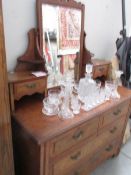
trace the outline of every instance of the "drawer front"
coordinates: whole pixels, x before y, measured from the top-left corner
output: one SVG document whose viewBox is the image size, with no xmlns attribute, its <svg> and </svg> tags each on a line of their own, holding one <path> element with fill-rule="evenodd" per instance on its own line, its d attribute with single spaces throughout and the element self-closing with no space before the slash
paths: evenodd
<svg viewBox="0 0 131 175">
<path fill-rule="evenodd" d="M 125 102 L 121 104 L 114 108 L 113 108 L 102 116 L 102 122 L 100 127 L 102 128 L 113 122 L 118 119 L 122 117 L 125 118 L 127 114 L 129 106 L 129 101 L 127 102 Z"/>
<path fill-rule="evenodd" d="M 79 142 L 80 142 L 86 138 L 88 138 L 94 135 L 97 135 L 98 125 L 99 119 L 98 117 L 96 118 L 91 120 L 84 124 L 83 124 L 76 128 L 71 130 L 51 141 L 51 156 L 54 156 L 61 153 L 74 145 L 79 144 Z"/>
<path fill-rule="evenodd" d="M 102 65 L 98 66 L 94 66 L 94 71 L 93 69 L 94 74 L 93 72 L 93 78 L 95 78 L 103 76 L 107 76 L 108 72 L 109 65 Z"/>
<path fill-rule="evenodd" d="M 104 161 L 112 156 L 116 153 L 118 148 L 119 148 L 119 142 L 118 137 L 116 140 L 111 142 L 112 143 L 109 143 L 104 146 L 97 152 L 92 155 L 93 156 L 89 158 L 91 159 L 86 160 L 83 164 L 76 166 L 78 167 L 73 170 L 71 170 L 71 171 L 64 174 L 62 175 L 87 175 L 91 173 L 91 171 L 92 171 L 99 165 Z"/>
<path fill-rule="evenodd" d="M 83 161 L 83 162 L 88 159 L 97 152 L 100 148 L 109 143 L 116 138 L 122 133 L 123 125 L 123 119 L 118 121 L 117 121 L 109 128 L 102 134 L 98 136 L 90 141 L 86 141 L 86 143 L 82 146 L 75 150 L 71 151 L 70 152 L 70 153 L 63 156 L 64 157 L 59 159 L 54 161 L 53 170 L 53 175 L 58 175 L 63 173 L 61 172 L 65 172 L 65 170 L 69 171 L 78 165 Z M 107 151 L 111 149 L 112 148 L 107 148 Z"/>
<path fill-rule="evenodd" d="M 29 82 L 15 83 L 14 86 L 14 99 L 18 100 L 19 99 L 23 96 L 26 95 L 32 95 L 32 94 L 37 92 L 42 93 L 43 93 L 45 88 L 46 88 L 46 80 L 44 79 L 37 79 L 39 80 L 27 81 Z"/>
</svg>

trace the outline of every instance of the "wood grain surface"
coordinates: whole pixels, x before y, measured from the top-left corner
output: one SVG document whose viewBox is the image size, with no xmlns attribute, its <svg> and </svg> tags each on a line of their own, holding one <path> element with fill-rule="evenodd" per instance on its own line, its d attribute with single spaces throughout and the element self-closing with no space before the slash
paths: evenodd
<svg viewBox="0 0 131 175">
<path fill-rule="evenodd" d="M 11 127 L 9 106 L 8 87 L 7 79 L 6 60 L 5 50 L 4 35 L 3 25 L 2 6 L 2 0 L 0 2 L 0 175 L 14 175 L 13 157 L 12 144 Z"/>
<path fill-rule="evenodd" d="M 120 100 L 116 100 L 107 102 L 103 104 L 88 112 L 81 110 L 81 113 L 77 115 L 76 116 L 75 118 L 68 120 L 62 120 L 56 116 L 50 117 L 46 117 L 42 112 L 42 108 L 43 104 L 41 99 L 36 97 L 22 99 L 18 105 L 14 114 L 13 115 L 14 120 L 15 120 L 20 124 L 22 128 L 26 130 L 26 131 L 32 138 L 32 139 L 41 144 L 42 143 L 60 134 L 65 132 L 70 129 L 80 124 L 83 124 L 85 121 L 90 120 L 97 116 L 104 115 L 105 112 L 106 114 L 108 110 L 115 110 L 116 107 L 121 104 L 126 102 L 126 101 L 130 100 L 131 96 L 131 91 L 126 89 L 122 87 L 118 89 L 121 96 Z"/>
</svg>

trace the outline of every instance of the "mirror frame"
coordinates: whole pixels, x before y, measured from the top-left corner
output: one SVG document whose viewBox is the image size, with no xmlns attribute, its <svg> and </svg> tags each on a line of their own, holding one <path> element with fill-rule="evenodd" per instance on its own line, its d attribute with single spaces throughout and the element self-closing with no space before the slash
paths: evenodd
<svg viewBox="0 0 131 175">
<path fill-rule="evenodd" d="M 67 7 L 76 9 L 81 10 L 81 27 L 80 42 L 80 46 L 79 63 L 79 68 L 78 75 L 79 73 L 78 77 L 79 79 L 81 78 L 82 64 L 83 54 L 84 38 L 84 20 L 85 8 L 84 4 L 80 3 L 82 2 L 77 2 L 73 0 L 54 0 L 56 1 L 52 0 L 36 0 L 36 4 L 37 18 L 37 25 L 39 34 L 39 38 L 40 50 L 41 54 L 43 54 L 43 38 L 42 21 L 42 4 L 47 4 L 51 5 Z"/>
</svg>

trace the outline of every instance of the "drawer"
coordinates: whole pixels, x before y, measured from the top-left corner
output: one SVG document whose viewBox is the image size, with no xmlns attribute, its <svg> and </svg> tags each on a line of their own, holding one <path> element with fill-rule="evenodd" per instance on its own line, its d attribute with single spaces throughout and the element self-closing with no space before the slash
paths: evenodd
<svg viewBox="0 0 131 175">
<path fill-rule="evenodd" d="M 98 66 L 94 66 L 93 74 L 93 78 L 95 78 L 103 76 L 107 76 L 108 72 L 109 65 L 100 65 Z"/>
<path fill-rule="evenodd" d="M 88 138 L 94 135 L 97 135 L 98 126 L 99 118 L 97 118 L 99 117 L 95 118 L 91 120 L 84 124 L 80 125 L 80 126 L 69 131 L 64 134 L 63 134 L 59 136 L 55 139 L 52 140 L 50 144 L 51 146 L 51 156 L 54 156 L 61 153 L 74 145 L 79 144 L 79 142 L 80 142 L 86 138 Z"/>
<path fill-rule="evenodd" d="M 14 99 L 19 100 L 22 96 L 27 95 L 32 95 L 32 94 L 37 92 L 39 93 L 43 93 L 46 87 L 46 79 L 38 79 L 30 81 L 26 82 L 16 83 L 14 85 Z"/>
<path fill-rule="evenodd" d="M 62 174 L 62 172 L 68 171 L 68 172 L 75 167 L 86 160 L 91 158 L 94 153 L 96 153 L 100 148 L 109 143 L 116 138 L 122 133 L 123 125 L 123 118 L 122 120 L 116 121 L 115 121 L 113 125 L 108 128 L 105 132 L 99 135 L 93 139 L 89 141 L 87 139 L 85 142 L 83 145 L 84 146 L 79 146 L 79 148 L 69 152 L 68 154 L 63 155 L 63 159 L 62 157 L 55 160 L 54 159 L 53 166 L 53 175 L 57 175 Z M 110 147 L 109 149 L 111 149 Z"/>
<path fill-rule="evenodd" d="M 107 144 L 104 146 L 97 152 L 92 155 L 92 157 L 87 160 L 82 164 L 77 166 L 78 167 L 73 170 L 71 170 L 71 171 L 64 174 L 62 175 L 89 175 L 91 172 L 92 171 L 99 165 L 104 161 L 109 158 L 113 156 L 115 154 L 116 154 L 117 151 L 119 147 L 119 141 L 117 137 L 117 140 L 113 141 L 112 142 Z"/>
<path fill-rule="evenodd" d="M 113 122 L 119 118 L 123 117 L 124 119 L 126 117 L 129 107 L 129 101 L 128 101 L 126 102 L 125 102 L 113 108 L 109 111 L 104 114 L 101 119 L 102 119 L 101 126 L 100 127 L 102 128 Z"/>
</svg>

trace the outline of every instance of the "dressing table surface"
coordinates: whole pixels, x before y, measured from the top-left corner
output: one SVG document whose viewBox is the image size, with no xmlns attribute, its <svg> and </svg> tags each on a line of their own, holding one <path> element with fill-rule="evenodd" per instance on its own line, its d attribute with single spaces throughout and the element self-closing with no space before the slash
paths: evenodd
<svg viewBox="0 0 131 175">
<path fill-rule="evenodd" d="M 63 120 L 62 120 L 57 116 L 47 117 L 42 113 L 42 109 L 43 105 L 42 100 L 36 97 L 37 98 L 29 98 L 25 99 L 19 103 L 14 114 L 13 115 L 13 119 L 17 121 L 21 127 L 26 130 L 26 131 L 36 142 L 41 143 L 42 143 L 55 136 L 59 135 L 59 134 L 68 130 L 93 118 L 94 117 L 102 115 L 103 113 L 112 108 L 125 101 L 129 100 L 131 97 L 131 91 L 122 87 L 118 89 L 121 95 L 121 99 L 119 100 L 110 101 L 103 104 L 88 112 L 86 112 L 82 110 L 80 114 L 76 115 L 73 119 Z"/>
<path fill-rule="evenodd" d="M 18 157 L 17 162 L 21 163 L 18 169 L 23 168 L 20 170 L 22 175 L 41 175 L 40 172 L 42 172 L 42 175 L 75 175 L 76 172 L 81 172 L 78 174 L 86 175 L 92 171 L 96 167 L 105 160 L 110 157 L 118 154 L 121 146 L 124 133 L 128 117 L 130 112 L 131 98 L 131 91 L 124 88 L 120 86 L 119 91 L 121 97 L 119 100 L 109 101 L 88 112 L 82 111 L 72 119 L 65 120 L 61 120 L 58 116 L 46 117 L 42 112 L 42 99 L 34 96 L 30 98 L 20 100 L 17 106 L 15 111 L 12 116 L 13 136 L 14 143 L 15 147 L 15 153 Z M 95 164 L 91 164 L 91 159 L 96 162 Z M 86 165 L 83 165 L 85 161 Z M 63 170 L 66 168 L 66 171 Z"/>
<path fill-rule="evenodd" d="M 47 76 L 43 76 L 37 77 L 33 75 L 31 71 L 25 71 L 23 72 L 8 72 L 8 82 L 11 83 L 17 83 L 30 80 L 33 80 L 37 78 L 38 79 L 42 79 L 44 77 L 46 78 Z"/>
</svg>

